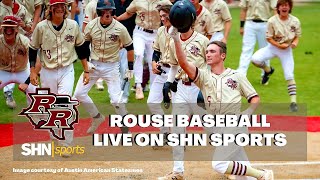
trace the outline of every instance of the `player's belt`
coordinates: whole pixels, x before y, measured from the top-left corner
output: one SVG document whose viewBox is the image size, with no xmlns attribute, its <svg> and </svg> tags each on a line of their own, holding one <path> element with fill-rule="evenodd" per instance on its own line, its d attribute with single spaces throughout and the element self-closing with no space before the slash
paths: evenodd
<svg viewBox="0 0 320 180">
<path fill-rule="evenodd" d="M 141 27 L 138 26 L 138 29 L 148 33 L 154 33 L 156 31 L 153 30 L 145 29 Z"/>
<path fill-rule="evenodd" d="M 187 86 L 191 86 L 192 82 L 188 81 L 183 81 L 182 79 L 182 84 L 186 85 Z"/>
<path fill-rule="evenodd" d="M 164 63 L 162 63 L 162 66 L 168 68 L 172 67 L 169 65 L 171 64 Z"/>
<path fill-rule="evenodd" d="M 260 23 L 267 22 L 260 19 L 253 19 L 252 21 L 258 23 Z"/>
</svg>

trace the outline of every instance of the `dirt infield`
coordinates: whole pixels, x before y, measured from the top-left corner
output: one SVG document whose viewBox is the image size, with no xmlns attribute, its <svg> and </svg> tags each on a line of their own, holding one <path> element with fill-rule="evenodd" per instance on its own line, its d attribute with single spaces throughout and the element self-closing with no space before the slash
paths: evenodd
<svg viewBox="0 0 320 180">
<path fill-rule="evenodd" d="M 135 161 L 111 161 L 107 162 L 101 161 L 91 161 L 87 162 L 79 161 L 67 161 L 61 158 L 62 161 L 14 161 L 12 156 L 13 146 L 0 148 L 1 159 L 0 160 L 0 179 L 63 179 L 114 179 L 118 180 L 127 179 L 135 179 L 139 180 L 146 179 L 154 179 L 167 173 L 172 170 L 172 162 L 168 161 L 145 161 L 141 162 Z M 308 162 L 299 162 L 295 166 L 294 162 L 290 162 L 290 164 L 281 164 L 281 162 L 267 162 L 267 165 L 260 166 L 262 162 L 252 162 L 260 164 L 258 167 L 274 170 L 275 175 L 275 179 L 306 179 L 315 178 L 320 179 L 320 133 L 308 133 Z M 212 170 L 210 161 L 189 161 L 185 163 L 185 176 L 189 179 L 201 180 L 216 179 L 225 179 L 224 177 L 216 173 Z M 74 170 L 89 168 L 90 169 L 99 169 L 114 170 L 117 168 L 118 171 L 129 170 L 137 170 L 140 172 L 84 172 L 54 173 L 50 172 L 44 173 L 13 173 L 13 168 L 18 169 L 43 169 L 41 168 L 54 169 L 66 168 L 70 169 L 75 168 Z M 71 158 L 76 158 L 76 156 L 72 156 Z M 170 149 L 165 150 L 170 152 Z M 313 162 L 313 164 L 307 164 L 309 163 Z"/>
</svg>

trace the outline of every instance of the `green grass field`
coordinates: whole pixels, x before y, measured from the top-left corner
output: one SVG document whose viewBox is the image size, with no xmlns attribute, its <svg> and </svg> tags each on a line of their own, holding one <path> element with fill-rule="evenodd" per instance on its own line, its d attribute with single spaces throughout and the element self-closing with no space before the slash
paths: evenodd
<svg viewBox="0 0 320 180">
<path fill-rule="evenodd" d="M 320 3 L 313 3 L 294 7 L 292 14 L 300 19 L 302 26 L 302 35 L 298 47 L 294 50 L 295 68 L 295 78 L 297 85 L 297 94 L 298 102 L 307 105 L 307 113 L 309 116 L 314 115 L 320 115 L 320 111 L 319 94 L 317 90 L 320 86 L 318 82 L 319 75 L 320 59 L 319 43 L 320 41 L 320 21 L 316 19 L 320 17 Z M 287 88 L 280 62 L 278 59 L 273 59 L 271 63 L 276 70 L 270 80 L 269 85 L 263 87 L 260 83 L 260 73 L 262 72 L 251 64 L 248 73 L 248 78 L 251 82 L 259 94 L 262 103 L 289 103 L 289 97 L 287 92 Z M 242 38 L 239 33 L 239 8 L 232 8 L 231 11 L 233 19 L 233 24 L 228 43 L 228 53 L 225 66 L 236 69 L 238 65 L 241 51 L 242 42 Z M 14 111 L 7 108 L 4 97 L 0 94 L 0 123 L 7 123 L 12 122 L 12 117 L 16 115 L 20 109 L 14 110 Z M 96 104 L 109 104 L 109 98 L 106 89 L 103 91 L 98 91 L 93 88 L 90 92 L 90 95 Z M 14 92 L 14 97 L 17 103 L 21 105 L 25 105 L 25 96 L 17 88 Z M 130 98 L 130 102 L 137 103 L 146 103 L 148 93 L 145 93 L 145 99 L 142 101 L 135 100 L 134 93 L 131 93 Z M 75 64 L 76 74 L 76 80 L 78 79 L 82 70 L 80 61 Z M 311 51 L 313 55 L 305 54 L 306 51 Z"/>
</svg>

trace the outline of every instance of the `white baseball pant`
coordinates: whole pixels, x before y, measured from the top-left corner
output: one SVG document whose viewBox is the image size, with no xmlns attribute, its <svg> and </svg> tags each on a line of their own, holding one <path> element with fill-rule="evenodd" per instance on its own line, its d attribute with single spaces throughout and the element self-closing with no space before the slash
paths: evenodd
<svg viewBox="0 0 320 180">
<path fill-rule="evenodd" d="M 135 56 L 134 69 L 135 83 L 142 83 L 143 69 L 143 59 L 145 58 L 148 63 L 150 75 L 150 88 L 152 85 L 152 83 L 155 77 L 155 76 L 152 72 L 152 59 L 153 51 L 154 51 L 152 47 L 157 34 L 156 30 L 155 29 L 153 33 L 144 32 L 140 27 L 139 29 L 137 25 L 136 26 L 133 32 L 133 40 L 134 52 Z"/>
<path fill-rule="evenodd" d="M 50 88 L 50 92 L 57 94 L 62 94 L 72 96 L 73 87 L 74 83 L 74 69 L 73 64 L 68 65 L 70 66 L 61 67 L 53 69 L 48 69 L 43 67 L 40 72 L 41 87 L 44 88 Z M 71 146 L 71 145 L 73 141 L 73 130 L 66 130 L 65 133 L 65 140 L 59 142 L 64 146 Z M 50 134 L 51 139 L 54 139 L 54 137 Z M 58 129 L 54 129 L 57 133 Z"/>
<path fill-rule="evenodd" d="M 0 79 L 2 82 L 0 85 L 0 89 L 5 88 L 5 87 L 14 85 L 14 83 L 20 84 L 25 82 L 27 78 L 28 78 L 30 74 L 30 71 L 27 67 L 27 69 L 20 72 L 14 72 L 14 73 L 1 70 L 0 71 Z M 31 82 L 26 90 L 26 93 L 30 93 L 35 92 L 35 91 L 37 87 L 33 85 L 32 86 Z M 26 96 L 28 104 L 32 103 L 31 102 L 31 100 Z"/>
<path fill-rule="evenodd" d="M 258 23 L 248 20 L 245 23 L 244 30 L 242 46 L 242 52 L 240 58 L 239 66 L 237 70 L 238 71 L 246 75 L 249 67 L 254 50 L 256 42 L 257 40 L 258 42 L 259 49 L 264 47 L 267 45 L 266 36 L 267 23 L 266 22 Z M 266 62 L 269 66 L 270 62 L 271 61 L 267 60 L 266 61 Z"/>
<path fill-rule="evenodd" d="M 156 75 L 155 80 L 154 78 L 153 84 L 150 89 L 149 94 L 147 101 L 149 109 L 152 114 L 157 114 L 164 115 L 164 112 L 161 106 L 161 104 L 163 100 L 163 94 L 162 90 L 165 83 L 167 81 L 168 75 L 170 68 L 166 67 L 162 67 L 162 69 L 166 72 L 165 74 L 163 73 L 160 75 Z M 160 132 L 161 134 L 165 133 L 169 133 L 169 127 L 160 127 Z M 171 92 L 172 95 L 175 93 Z"/>
<path fill-rule="evenodd" d="M 182 115 L 201 114 L 205 114 L 205 112 L 202 108 L 197 105 L 197 96 L 200 91 L 198 87 L 193 83 L 189 86 L 182 84 L 182 81 L 180 80 L 177 87 L 177 91 L 173 99 L 173 105 L 172 114 L 175 115 Z M 173 149 L 173 158 L 174 162 L 173 171 L 176 172 L 184 172 L 184 147 L 182 146 L 175 146 L 171 149 Z M 186 133 L 186 129 L 182 127 L 177 127 L 176 122 L 174 119 L 174 125 L 172 128 L 172 133 L 177 134 L 184 134 Z"/>
<path fill-rule="evenodd" d="M 263 48 L 258 50 L 252 57 L 252 59 L 253 63 L 258 64 L 262 64 L 274 57 L 278 57 L 280 59 L 282 67 L 284 72 L 284 76 L 286 80 L 293 80 L 294 78 L 294 61 L 293 56 L 292 49 L 293 48 L 289 47 L 286 49 L 280 49 L 270 44 L 267 45 L 267 46 Z"/>
<path fill-rule="evenodd" d="M 11 83 L 7 85 L 6 85 L 3 89 L 4 94 L 6 92 L 13 92 L 15 85 L 15 83 Z"/>
<path fill-rule="evenodd" d="M 96 106 L 92 100 L 89 96 L 88 93 L 97 80 L 101 78 L 106 81 L 108 87 L 108 91 L 110 99 L 110 102 L 115 108 L 116 113 L 120 115 L 126 115 L 127 113 L 125 106 L 121 100 L 119 105 L 118 102 L 120 95 L 121 91 L 120 78 L 119 65 L 119 61 L 115 62 L 103 62 L 95 60 L 90 61 L 96 68 L 90 75 L 90 82 L 86 85 L 83 84 L 83 76 L 81 75 L 79 79 L 74 93 L 74 97 L 81 102 L 91 117 L 95 117 L 99 112 Z"/>
</svg>

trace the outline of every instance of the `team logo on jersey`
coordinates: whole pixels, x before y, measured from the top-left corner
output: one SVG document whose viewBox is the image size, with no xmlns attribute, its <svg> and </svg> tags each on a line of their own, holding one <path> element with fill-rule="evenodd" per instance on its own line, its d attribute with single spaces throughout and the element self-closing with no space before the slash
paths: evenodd
<svg viewBox="0 0 320 180">
<path fill-rule="evenodd" d="M 199 22 L 200 26 L 203 26 L 201 27 L 205 26 L 205 21 L 203 20 Z"/>
<path fill-rule="evenodd" d="M 236 81 L 231 78 L 230 78 L 226 80 L 228 81 L 225 83 L 225 84 L 233 90 L 237 88 L 238 84 L 237 86 L 237 81 Z"/>
<path fill-rule="evenodd" d="M 214 14 L 221 14 L 221 9 L 215 9 L 214 12 Z"/>
<path fill-rule="evenodd" d="M 37 88 L 36 92 L 28 94 L 32 101 L 28 108 L 23 109 L 19 116 L 26 116 L 34 127 L 35 130 L 48 130 L 52 135 L 54 137 L 59 140 L 65 140 L 65 130 L 74 130 L 74 125 L 78 123 L 78 112 L 77 107 L 80 103 L 76 100 L 74 100 L 68 95 L 58 95 L 51 93 L 49 88 Z"/>
<path fill-rule="evenodd" d="M 119 36 L 114 34 L 111 34 L 109 38 L 110 38 L 111 41 L 116 42 L 119 38 Z"/>
<path fill-rule="evenodd" d="M 74 36 L 67 34 L 65 38 L 66 41 L 69 42 L 73 42 L 74 40 Z"/>
<path fill-rule="evenodd" d="M 26 54 L 26 49 L 19 48 L 17 51 L 17 54 L 23 56 L 27 55 Z"/>
<path fill-rule="evenodd" d="M 290 29 L 291 32 L 295 32 L 296 31 L 296 27 L 295 26 L 291 26 Z"/>
<path fill-rule="evenodd" d="M 194 56 L 198 56 L 200 52 L 200 50 L 197 46 L 193 45 L 194 46 L 191 46 L 190 50 L 189 50 L 191 54 L 196 55 Z"/>
<path fill-rule="evenodd" d="M 143 13 L 141 13 L 138 15 L 141 21 L 144 21 L 145 19 L 145 13 L 141 12 Z"/>
</svg>

